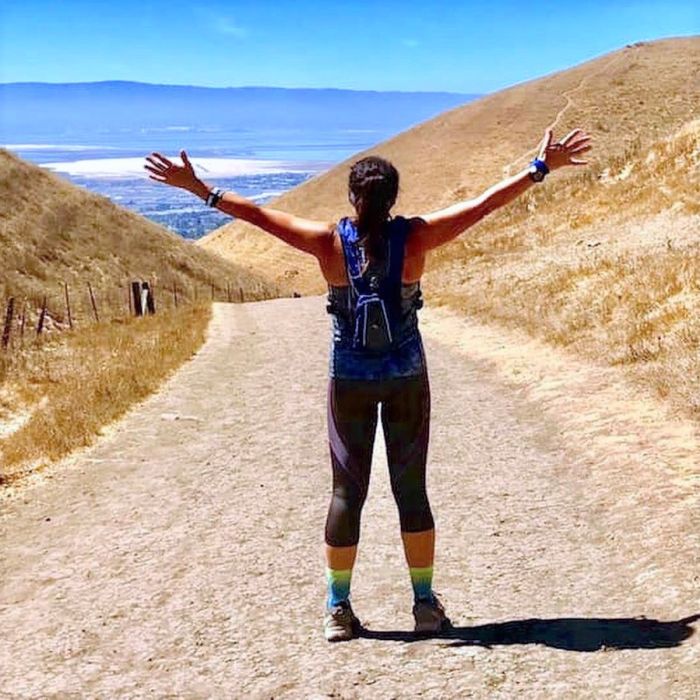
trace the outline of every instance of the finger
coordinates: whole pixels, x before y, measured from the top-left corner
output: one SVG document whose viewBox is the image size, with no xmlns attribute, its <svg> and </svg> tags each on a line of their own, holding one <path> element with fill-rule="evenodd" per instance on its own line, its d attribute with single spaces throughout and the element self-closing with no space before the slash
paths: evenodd
<svg viewBox="0 0 700 700">
<path fill-rule="evenodd" d="M 538 154 L 538 158 L 542 158 L 545 154 L 551 143 L 553 136 L 553 131 L 551 127 L 548 127 L 545 132 Z"/>
<path fill-rule="evenodd" d="M 166 178 L 167 176 L 165 172 L 164 172 L 160 169 L 147 164 L 144 164 L 144 169 L 151 173 L 160 177 Z"/>
<path fill-rule="evenodd" d="M 166 166 L 163 164 L 158 162 L 152 158 L 150 157 L 146 157 L 146 159 L 153 167 L 157 168 L 162 171 L 166 171 Z"/>
<path fill-rule="evenodd" d="M 553 136 L 553 130 L 550 126 L 545 130 L 544 141 L 545 147 L 547 147 L 551 144 Z"/>
<path fill-rule="evenodd" d="M 560 141 L 561 144 L 566 146 L 568 143 L 576 134 L 583 133 L 583 129 L 579 128 L 577 128 L 573 130 L 562 139 Z"/>
<path fill-rule="evenodd" d="M 588 161 L 580 159 L 570 159 L 570 164 L 575 165 L 584 165 L 588 164 Z"/>
<path fill-rule="evenodd" d="M 566 147 L 569 149 L 576 147 L 582 144 L 588 144 L 592 139 L 588 136 L 575 139 L 569 142 Z"/>
<path fill-rule="evenodd" d="M 158 177 L 153 175 L 149 175 L 148 178 L 158 182 L 165 183 L 166 183 L 166 179 L 161 177 Z"/>
<path fill-rule="evenodd" d="M 566 145 L 570 145 L 578 141 L 585 140 L 590 140 L 593 138 L 591 135 L 584 132 L 580 132 L 582 133 L 577 134 L 572 137 L 567 141 Z"/>
<path fill-rule="evenodd" d="M 168 167 L 172 167 L 174 164 L 167 158 L 161 154 L 157 152 L 152 153 L 152 157 L 153 156 L 161 161 L 164 165 Z"/>
<path fill-rule="evenodd" d="M 145 169 L 154 174 L 160 176 L 165 177 L 166 175 L 164 171 L 153 167 L 148 165 L 144 165 L 144 169 Z"/>
<path fill-rule="evenodd" d="M 181 158 L 186 168 L 190 169 L 188 170 L 194 171 L 194 169 L 185 150 L 183 149 L 180 153 Z"/>
<path fill-rule="evenodd" d="M 567 151 L 573 149 L 583 146 L 587 146 L 592 145 L 591 139 L 581 139 L 570 143 L 565 147 Z"/>
<path fill-rule="evenodd" d="M 571 154 L 583 153 L 592 149 L 592 145 L 588 144 L 585 144 L 578 147 L 569 149 L 568 151 L 570 155 Z"/>
</svg>

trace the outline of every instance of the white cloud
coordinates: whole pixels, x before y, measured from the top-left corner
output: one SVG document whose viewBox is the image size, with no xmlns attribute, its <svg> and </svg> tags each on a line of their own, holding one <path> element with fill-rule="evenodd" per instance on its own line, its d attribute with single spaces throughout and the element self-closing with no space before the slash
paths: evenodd
<svg viewBox="0 0 700 700">
<path fill-rule="evenodd" d="M 232 18 L 220 17 L 215 20 L 214 29 L 219 33 L 241 39 L 248 37 L 248 30 L 236 23 Z"/>
</svg>

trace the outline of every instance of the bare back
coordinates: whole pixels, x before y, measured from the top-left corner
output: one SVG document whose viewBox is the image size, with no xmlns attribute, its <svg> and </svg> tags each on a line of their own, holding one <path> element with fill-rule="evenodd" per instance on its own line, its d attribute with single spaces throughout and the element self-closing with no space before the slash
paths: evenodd
<svg viewBox="0 0 700 700">
<path fill-rule="evenodd" d="M 319 263 L 323 276 L 331 286 L 344 286 L 349 284 L 346 271 L 342 243 L 333 225 L 332 237 L 323 255 L 318 256 Z M 409 233 L 406 243 L 404 262 L 402 276 L 402 283 L 409 284 L 419 281 L 424 271 L 426 258 L 426 251 L 420 246 L 417 238 Z"/>
</svg>

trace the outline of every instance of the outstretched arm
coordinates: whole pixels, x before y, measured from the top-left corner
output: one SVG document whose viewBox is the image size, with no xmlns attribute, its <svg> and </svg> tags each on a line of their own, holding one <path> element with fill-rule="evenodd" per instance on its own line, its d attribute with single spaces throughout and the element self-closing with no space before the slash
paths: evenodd
<svg viewBox="0 0 700 700">
<path fill-rule="evenodd" d="M 306 219 L 281 211 L 266 207 L 262 207 L 250 200 L 231 192 L 227 191 L 218 202 L 217 207 L 222 212 L 249 222 L 261 228 L 294 247 L 317 257 L 323 256 L 331 243 L 334 224 Z M 181 167 L 157 152 L 145 158 L 149 163 L 143 167 L 151 173 L 150 178 L 159 182 L 184 189 L 206 200 L 212 189 L 198 178 L 184 149 L 180 154 L 183 164 Z"/>
<path fill-rule="evenodd" d="M 488 189 L 479 196 L 414 219 L 412 234 L 420 248 L 425 251 L 438 247 L 452 240 L 493 211 L 512 201 L 534 184 L 529 175 L 529 167 Z M 582 154 L 591 148 L 589 136 L 581 129 L 576 129 L 571 132 L 558 143 L 552 144 L 552 129 L 547 129 L 539 148 L 538 159 L 545 162 L 550 171 L 568 165 L 584 165 L 588 162 L 574 156 Z"/>
</svg>

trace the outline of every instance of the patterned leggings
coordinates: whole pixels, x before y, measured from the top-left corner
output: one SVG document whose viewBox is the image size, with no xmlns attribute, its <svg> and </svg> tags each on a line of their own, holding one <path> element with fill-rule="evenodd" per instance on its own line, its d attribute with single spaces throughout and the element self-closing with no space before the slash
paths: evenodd
<svg viewBox="0 0 700 700">
<path fill-rule="evenodd" d="M 356 545 L 359 539 L 361 511 L 365 501 L 369 484 L 372 453 L 377 423 L 378 407 L 381 403 L 381 420 L 386 444 L 392 491 L 398 507 L 401 529 L 405 532 L 417 532 L 433 529 L 434 523 L 426 491 L 426 465 L 429 437 L 430 413 L 430 391 L 427 370 L 419 375 L 383 380 L 362 380 L 333 378 L 329 380 L 327 414 L 330 450 L 333 473 L 333 492 L 326 522 L 325 539 L 327 544 L 338 547 Z"/>
</svg>

